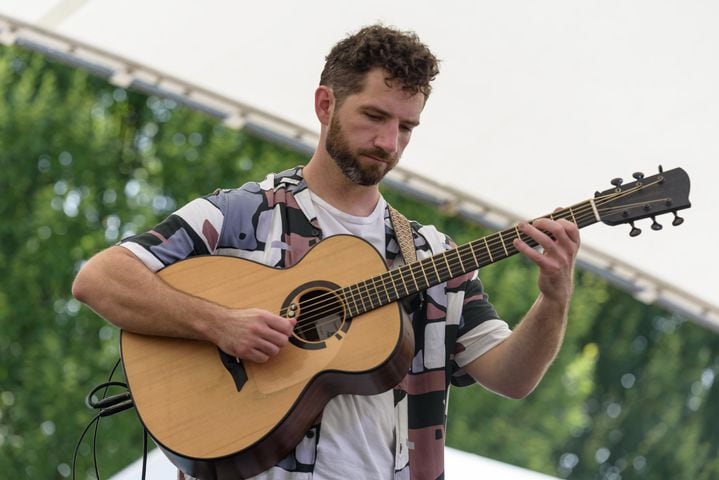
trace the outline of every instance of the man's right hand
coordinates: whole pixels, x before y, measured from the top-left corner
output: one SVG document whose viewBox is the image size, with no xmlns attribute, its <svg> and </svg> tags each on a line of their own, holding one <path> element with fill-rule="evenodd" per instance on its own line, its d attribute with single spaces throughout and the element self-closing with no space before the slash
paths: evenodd
<svg viewBox="0 0 719 480">
<path fill-rule="evenodd" d="M 228 310 L 227 319 L 216 325 L 214 331 L 208 333 L 208 338 L 227 354 L 242 359 L 262 363 L 277 354 L 283 346 L 287 344 L 296 323 L 296 319 L 282 317 L 260 309 L 248 309 L 244 310 Z"/>
</svg>

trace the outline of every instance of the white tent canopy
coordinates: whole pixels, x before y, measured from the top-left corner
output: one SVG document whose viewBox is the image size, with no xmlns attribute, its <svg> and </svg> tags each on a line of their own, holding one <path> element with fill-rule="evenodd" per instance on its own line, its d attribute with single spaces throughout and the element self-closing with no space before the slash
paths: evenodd
<svg viewBox="0 0 719 480">
<path fill-rule="evenodd" d="M 481 478 L 496 480 L 555 480 L 557 478 L 469 453 L 446 447 L 445 451 L 446 471 L 446 478 L 453 480 L 476 480 L 481 472 Z M 159 449 L 154 449 L 148 453 L 146 468 L 146 478 L 151 480 L 176 478 L 176 469 L 162 453 Z M 139 459 L 128 466 L 113 476 L 109 480 L 136 480 L 141 478 L 142 466 L 142 459 Z"/>
<path fill-rule="evenodd" d="M 99 0 L 4 0 L 0 6 L 0 42 L 22 44 L 89 69 L 121 85 L 172 96 L 224 118 L 229 125 L 246 126 L 310 150 L 318 127 L 313 117 L 312 96 L 326 52 L 337 39 L 375 21 L 417 31 L 444 62 L 433 93 L 399 171 L 389 181 L 486 224 L 504 227 L 521 218 L 532 218 L 592 196 L 594 191 L 608 189 L 611 177 L 630 179 L 632 171 L 656 172 L 656 165 L 685 167 L 692 180 L 692 208 L 681 213 L 686 224 L 674 229 L 666 216 L 662 232 L 651 232 L 648 222 L 641 225 L 645 233 L 630 240 L 627 228 L 612 229 L 596 226 L 583 231 L 581 263 L 648 302 L 657 301 L 719 331 L 719 293 L 714 276 L 719 269 L 719 256 L 714 247 L 719 226 L 712 216 L 718 196 L 712 182 L 718 172 L 719 136 L 719 28 L 719 4 L 705 0 L 575 2 L 570 0 L 491 2 L 370 1 L 341 3 L 324 0 L 312 2 L 270 1 L 265 2 L 129 0 L 120 4 Z"/>
</svg>

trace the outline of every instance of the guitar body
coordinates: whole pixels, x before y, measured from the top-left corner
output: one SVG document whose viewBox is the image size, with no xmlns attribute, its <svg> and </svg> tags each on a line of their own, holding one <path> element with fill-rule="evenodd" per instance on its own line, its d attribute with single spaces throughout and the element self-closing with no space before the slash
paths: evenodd
<svg viewBox="0 0 719 480">
<path fill-rule="evenodd" d="M 409 369 L 414 344 L 411 326 L 397 303 L 391 303 L 351 319 L 347 306 L 330 292 L 387 271 L 384 261 L 373 247 L 363 240 L 349 236 L 335 236 L 318 243 L 295 267 L 281 270 L 233 257 L 213 256 L 193 257 L 159 271 L 160 277 L 174 288 L 231 308 L 260 308 L 273 312 L 292 312 L 299 317 L 292 340 L 274 357 L 265 363 L 241 362 L 222 354 L 215 345 L 200 341 L 140 335 L 123 331 L 121 338 L 122 361 L 134 404 L 141 420 L 156 442 L 179 468 L 189 474 L 204 479 L 225 479 L 252 476 L 274 465 L 296 446 L 332 397 L 342 393 L 373 394 L 385 391 L 399 383 Z M 330 313 L 318 317 L 308 300 L 325 299 L 312 305 L 331 304 Z"/>
</svg>

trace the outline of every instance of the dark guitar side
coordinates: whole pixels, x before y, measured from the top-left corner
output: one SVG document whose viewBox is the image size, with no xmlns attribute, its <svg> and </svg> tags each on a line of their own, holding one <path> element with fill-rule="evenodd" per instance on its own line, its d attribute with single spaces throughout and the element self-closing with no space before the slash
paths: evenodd
<svg viewBox="0 0 719 480">
<path fill-rule="evenodd" d="M 389 304 L 356 317 L 337 334 L 314 342 L 295 341 L 266 363 L 242 362 L 248 378 L 239 391 L 232 376 L 222 363 L 218 349 L 212 344 L 190 340 L 140 335 L 123 331 L 121 338 L 122 361 L 136 410 L 147 430 L 171 460 L 186 473 L 204 479 L 225 479 L 252 476 L 274 465 L 295 447 L 332 397 L 342 393 L 373 394 L 388 390 L 398 383 L 408 371 L 414 344 L 411 327 L 397 304 Z M 386 271 L 384 260 L 366 241 L 351 236 L 335 236 L 318 243 L 295 267 L 282 270 L 241 259 L 219 256 L 194 257 L 177 263 L 159 272 L 160 277 L 174 288 L 231 308 L 260 308 L 279 313 L 288 299 L 301 294 L 305 285 L 311 288 L 332 284 L 342 287 L 354 284 Z"/>
</svg>

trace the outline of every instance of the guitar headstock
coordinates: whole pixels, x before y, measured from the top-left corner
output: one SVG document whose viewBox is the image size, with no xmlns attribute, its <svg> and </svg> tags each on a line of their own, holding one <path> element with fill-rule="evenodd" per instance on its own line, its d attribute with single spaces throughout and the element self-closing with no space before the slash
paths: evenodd
<svg viewBox="0 0 719 480">
<path fill-rule="evenodd" d="M 635 181 L 624 184 L 621 178 L 615 178 L 611 182 L 614 187 L 602 192 L 596 192 L 594 200 L 599 217 L 604 223 L 612 226 L 627 223 L 631 224 L 630 236 L 638 236 L 642 231 L 634 225 L 634 221 L 646 218 L 652 218 L 651 229 L 656 230 L 662 230 L 662 225 L 657 222 L 656 216 L 667 213 L 674 213 L 674 218 L 671 225 L 677 226 L 683 223 L 683 218 L 678 216 L 677 211 L 690 207 L 689 194 L 690 181 L 687 173 L 679 167 L 665 172 L 659 166 L 659 173 L 646 178 L 641 172 L 633 173 Z"/>
</svg>

